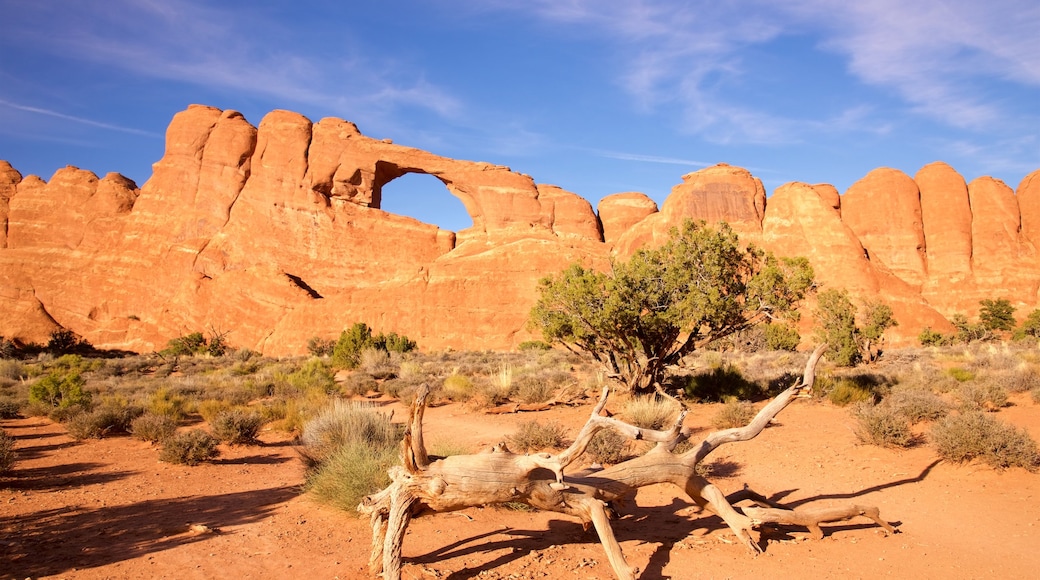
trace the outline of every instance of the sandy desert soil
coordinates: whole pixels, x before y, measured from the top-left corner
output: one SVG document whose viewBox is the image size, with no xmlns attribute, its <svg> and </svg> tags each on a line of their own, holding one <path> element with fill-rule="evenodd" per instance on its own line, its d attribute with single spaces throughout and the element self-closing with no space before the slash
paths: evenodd
<svg viewBox="0 0 1040 580">
<path fill-rule="evenodd" d="M 700 513 L 670 487 L 645 488 L 615 528 L 629 562 L 643 570 L 640 578 L 1035 578 L 1040 568 L 1040 476 L 1017 468 L 1001 472 L 981 465 L 940 463 L 930 447 L 892 450 L 857 444 L 847 410 L 824 403 L 800 400 L 781 413 L 777 422 L 753 441 L 725 446 L 716 452 L 713 481 L 727 493 L 744 485 L 792 505 L 875 504 L 899 532 L 889 537 L 869 519 L 826 525 L 824 540 L 806 539 L 805 529 L 787 528 L 765 532 L 765 554 L 752 558 L 717 517 Z M 365 579 L 370 533 L 366 522 L 313 501 L 300 493 L 304 470 L 291 441 L 278 432 L 265 432 L 260 446 L 223 447 L 219 460 L 192 468 L 161 463 L 155 447 L 123 436 L 78 444 L 47 419 L 4 420 L 1 425 L 17 440 L 19 462 L 0 482 L 0 575 L 4 578 L 288 578 Z M 594 532 L 561 515 L 490 507 L 417 519 L 405 539 L 405 578 L 576 578 L 609 579 L 613 577 Z M 534 414 L 495 416 L 472 414 L 454 403 L 427 411 L 427 442 L 460 442 L 476 448 L 497 442 L 521 421 L 555 419 L 577 430 L 591 407 L 559 408 Z M 1025 396 L 1016 396 L 999 416 L 1040 438 L 1040 407 Z M 687 425 L 708 425 L 716 409 L 706 404 L 690 414 Z"/>
</svg>

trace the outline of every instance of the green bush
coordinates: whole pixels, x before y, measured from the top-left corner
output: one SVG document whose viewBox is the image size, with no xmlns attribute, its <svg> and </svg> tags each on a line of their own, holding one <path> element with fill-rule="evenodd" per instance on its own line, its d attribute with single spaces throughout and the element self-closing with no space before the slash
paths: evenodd
<svg viewBox="0 0 1040 580">
<path fill-rule="evenodd" d="M 217 445 L 219 441 L 203 429 L 192 429 L 181 433 L 174 434 L 163 441 L 159 459 L 165 462 L 193 466 L 203 461 L 214 458 L 220 454 Z"/>
<path fill-rule="evenodd" d="M 462 402 L 469 400 L 474 394 L 475 390 L 473 382 L 469 377 L 459 374 L 452 374 L 444 379 L 442 386 L 441 391 L 444 396 L 453 401 Z"/>
<path fill-rule="evenodd" d="M 21 408 L 23 406 L 16 401 L 6 400 L 0 400 L 0 419 L 13 419 L 21 416 Z"/>
<path fill-rule="evenodd" d="M 750 402 L 733 399 L 724 404 L 722 408 L 718 411 L 712 419 L 712 423 L 716 428 L 723 429 L 742 427 L 748 424 L 755 416 L 757 412 L 754 407 Z"/>
<path fill-rule="evenodd" d="M 333 349 L 332 356 L 332 363 L 336 368 L 351 369 L 357 368 L 361 361 L 361 354 L 365 349 L 374 348 L 384 351 L 402 353 L 412 351 L 417 347 L 416 343 L 407 337 L 394 333 L 374 335 L 372 330 L 367 324 L 358 322 L 342 332 Z"/>
<path fill-rule="evenodd" d="M 140 440 L 154 443 L 161 442 L 170 437 L 175 433 L 177 426 L 177 421 L 169 416 L 150 413 L 146 413 L 136 418 L 131 422 L 130 431 L 134 438 Z"/>
<path fill-rule="evenodd" d="M 553 422 L 542 424 L 536 421 L 529 421 L 521 424 L 515 432 L 507 438 L 514 451 L 525 453 L 554 448 L 563 448 L 565 441 L 565 431 L 561 424 Z"/>
<path fill-rule="evenodd" d="M 0 474 L 4 473 L 10 470 L 13 466 L 17 458 L 16 452 L 14 448 L 15 440 L 6 433 L 6 431 L 0 430 Z"/>
<path fill-rule="evenodd" d="M 984 413 L 975 411 L 947 417 L 936 423 L 931 430 L 931 439 L 941 457 L 948 460 L 961 463 L 978 459 L 995 468 L 1020 467 L 1035 471 L 1040 465 L 1040 456 L 1036 443 L 1025 430 L 1019 430 Z"/>
<path fill-rule="evenodd" d="M 529 351 L 547 351 L 552 348 L 550 344 L 541 340 L 530 340 L 521 342 L 517 347 L 518 350 L 522 352 Z"/>
<path fill-rule="evenodd" d="M 849 377 L 840 377 L 834 380 L 834 383 L 827 395 L 828 399 L 834 404 L 843 407 L 853 403 L 872 402 L 875 400 L 875 394 L 873 390 L 870 386 L 864 385 Z"/>
<path fill-rule="evenodd" d="M 86 383 L 78 370 L 65 370 L 57 368 L 30 386 L 29 399 L 30 403 L 40 403 L 52 408 L 89 407 L 91 400 L 91 394 L 83 389 Z"/>
<path fill-rule="evenodd" d="M 975 372 L 959 367 L 954 367 L 947 370 L 948 374 L 956 380 L 961 383 L 973 380 L 976 378 Z"/>
<path fill-rule="evenodd" d="M 211 425 L 215 437 L 220 441 L 230 444 L 246 444 L 254 442 L 263 424 L 263 419 L 260 413 L 250 410 L 234 408 L 223 411 L 217 414 Z"/>
<path fill-rule="evenodd" d="M 288 384 L 292 386 L 296 393 L 302 394 L 314 391 L 329 394 L 335 393 L 338 389 L 335 380 L 335 375 L 330 364 L 321 358 L 310 358 L 300 368 L 285 377 Z"/>
<path fill-rule="evenodd" d="M 950 344 L 952 342 L 951 338 L 931 329 L 930 327 L 926 327 L 918 334 L 918 340 L 922 346 L 942 346 Z"/>
<path fill-rule="evenodd" d="M 795 351 L 800 343 L 800 337 L 797 328 L 780 323 L 768 323 L 763 325 L 766 347 L 772 350 Z"/>
<path fill-rule="evenodd" d="M 885 405 L 875 405 L 868 403 L 860 403 L 853 408 L 853 415 L 858 422 L 854 432 L 859 440 L 863 443 L 885 447 L 910 447 L 917 441 L 911 429 L 910 421 L 896 409 Z"/>
</svg>

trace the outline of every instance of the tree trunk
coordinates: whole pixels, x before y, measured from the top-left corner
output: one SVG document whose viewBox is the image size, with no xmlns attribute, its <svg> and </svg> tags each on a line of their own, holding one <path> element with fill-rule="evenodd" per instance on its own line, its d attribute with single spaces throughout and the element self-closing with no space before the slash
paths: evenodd
<svg viewBox="0 0 1040 580">
<path fill-rule="evenodd" d="M 819 347 L 808 360 L 802 380 L 773 399 L 747 426 L 710 433 L 702 442 L 681 454 L 674 453 L 677 445 L 687 439 L 691 430 L 683 428 L 684 410 L 671 429 L 658 431 L 639 428 L 602 415 L 610 390 L 605 388 L 591 415 L 569 448 L 555 455 L 544 453 L 521 455 L 510 452 L 502 442 L 485 452 L 430 461 L 422 442 L 422 417 L 429 388 L 421 389 L 413 405 L 402 448 L 402 466 L 391 469 L 392 483 L 384 490 L 365 499 L 358 509 L 372 518 L 373 540 L 369 571 L 390 580 L 399 580 L 401 569 L 401 541 L 410 518 L 429 513 L 441 513 L 489 504 L 515 502 L 576 517 L 584 524 L 594 526 L 617 578 L 628 580 L 636 578 L 639 571 L 628 564 L 610 526 L 607 504 L 631 497 L 640 487 L 669 482 L 683 491 L 692 501 L 717 513 L 753 554 L 762 551 L 753 529 L 763 523 L 782 523 L 806 526 L 815 533 L 821 523 L 865 514 L 889 530 L 874 508 L 855 506 L 833 510 L 789 510 L 771 504 L 756 508 L 736 509 L 720 490 L 696 473 L 696 465 L 720 445 L 755 438 L 782 409 L 798 397 L 811 394 L 815 370 L 824 348 Z M 594 435 L 602 429 L 613 429 L 628 438 L 658 443 L 649 453 L 598 471 L 565 476 L 564 469 L 581 456 Z M 748 490 L 744 495 L 762 505 L 765 499 Z"/>
</svg>

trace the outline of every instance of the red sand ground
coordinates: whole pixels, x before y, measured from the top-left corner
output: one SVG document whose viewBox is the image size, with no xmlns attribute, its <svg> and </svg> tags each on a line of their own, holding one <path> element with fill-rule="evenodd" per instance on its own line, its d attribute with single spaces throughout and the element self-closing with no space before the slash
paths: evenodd
<svg viewBox="0 0 1040 580">
<path fill-rule="evenodd" d="M 857 444 L 847 410 L 800 400 L 781 413 L 776 423 L 751 442 L 726 445 L 713 455 L 721 473 L 710 478 L 727 493 L 744 485 L 793 505 L 873 504 L 900 532 L 887 538 L 869 519 L 824 525 L 826 538 L 815 542 L 797 527 L 766 532 L 766 553 L 752 558 L 717 517 L 699 513 L 667 485 L 645 489 L 615 528 L 629 562 L 643 571 L 641 578 L 1036 578 L 1040 572 L 1040 475 L 1017 469 L 999 472 L 984 466 L 940 463 L 929 446 L 894 451 Z M 7 578 L 365 578 L 370 536 L 367 522 L 316 503 L 300 493 L 304 470 L 291 443 L 275 431 L 264 434 L 263 445 L 223 448 L 219 460 L 193 468 L 159 463 L 155 447 L 124 437 L 77 443 L 47 419 L 31 418 L 1 422 L 16 440 L 20 455 L 14 470 L 0 480 L 0 576 Z M 404 545 L 404 578 L 614 578 L 597 539 L 575 521 L 556 514 L 486 508 L 422 518 L 411 523 Z M 470 443 L 474 449 L 497 442 L 521 421 L 555 419 L 577 430 L 591 408 L 559 408 L 535 414 L 503 416 L 474 415 L 455 404 L 428 410 L 426 440 Z M 1040 406 L 1020 395 L 998 415 L 1040 437 Z M 687 425 L 707 425 L 715 410 L 709 406 L 691 412 Z"/>
</svg>

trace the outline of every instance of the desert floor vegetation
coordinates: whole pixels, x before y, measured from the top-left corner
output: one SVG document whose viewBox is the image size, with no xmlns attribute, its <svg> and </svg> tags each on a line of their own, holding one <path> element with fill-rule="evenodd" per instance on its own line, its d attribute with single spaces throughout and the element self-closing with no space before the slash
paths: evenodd
<svg viewBox="0 0 1040 580">
<path fill-rule="evenodd" d="M 430 408 L 444 408 L 477 426 L 487 421 L 508 426 L 497 435 L 515 453 L 557 452 L 573 443 L 574 425 L 556 422 L 591 406 L 599 390 L 612 382 L 591 359 L 558 349 L 533 348 L 514 352 L 397 352 L 361 350 L 355 369 L 336 369 L 327 355 L 276 359 L 249 352 L 171 356 L 146 355 L 96 359 L 75 354 L 0 360 L 0 415 L 6 421 L 31 416 L 57 422 L 81 446 L 103 445 L 103 440 L 131 437 L 151 444 L 140 447 L 157 461 L 193 472 L 222 465 L 227 457 L 252 457 L 240 449 L 261 440 L 288 441 L 294 463 L 303 458 L 307 496 L 339 509 L 352 519 L 362 498 L 389 484 L 388 469 L 399 463 L 402 425 L 408 418 L 400 409 L 425 385 L 430 388 Z M 822 360 L 813 397 L 802 403 L 808 413 L 835 413 L 861 448 L 903 453 L 926 453 L 951 465 L 967 464 L 996 473 L 1040 468 L 1035 440 L 1015 420 L 1040 406 L 1040 348 L 1021 342 L 889 350 L 875 363 L 848 369 Z M 738 428 L 795 379 L 792 370 L 806 364 L 805 352 L 759 350 L 755 352 L 700 350 L 687 355 L 683 368 L 668 375 L 659 392 L 639 395 L 621 391 L 613 394 L 611 408 L 620 420 L 649 429 L 669 429 L 683 406 L 697 417 L 700 430 Z M 617 465 L 647 452 L 649 445 L 605 429 L 590 440 L 583 461 L 593 468 Z M 466 455 L 482 450 L 451 433 L 435 433 L 429 446 L 431 457 Z M 697 468 L 706 477 L 732 477 L 748 467 L 725 457 Z M 6 437 L 9 444 L 2 452 L 8 478 L 22 466 L 18 440 Z"/>
</svg>

